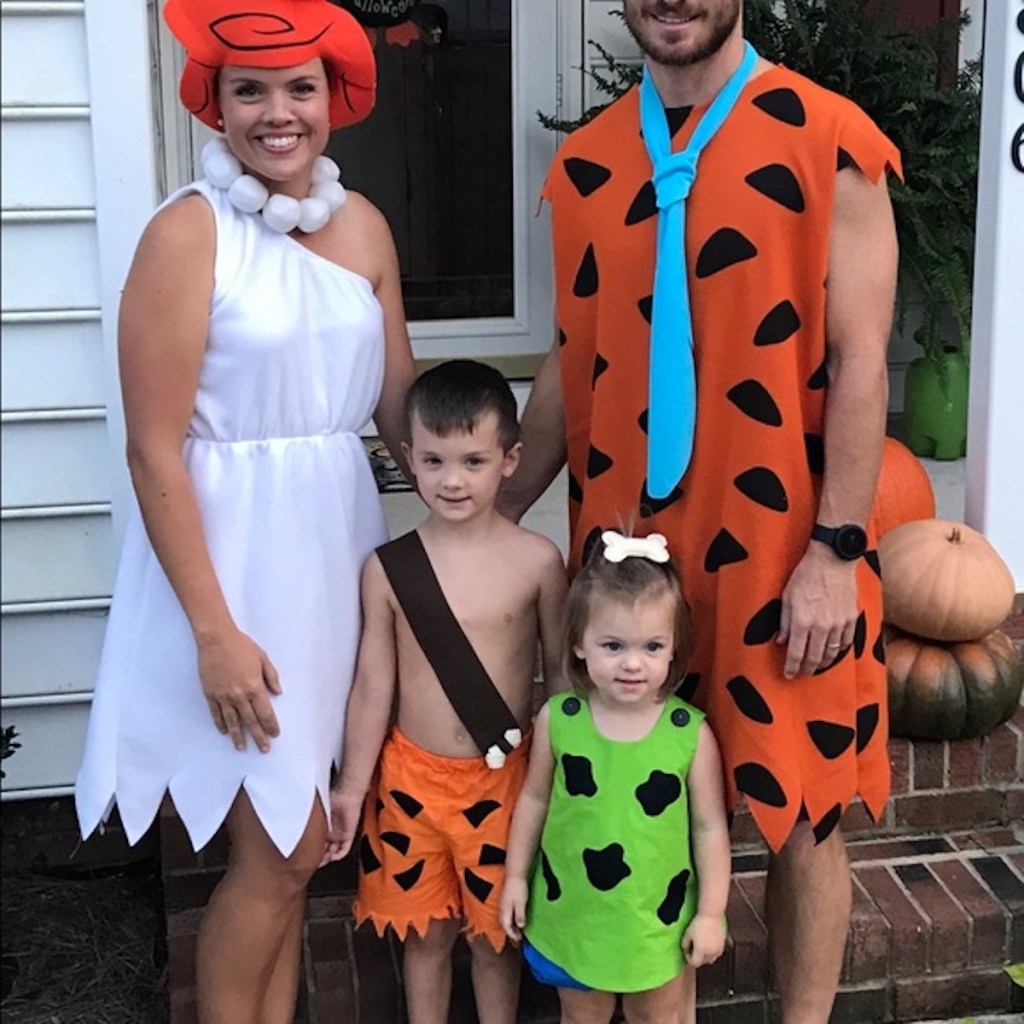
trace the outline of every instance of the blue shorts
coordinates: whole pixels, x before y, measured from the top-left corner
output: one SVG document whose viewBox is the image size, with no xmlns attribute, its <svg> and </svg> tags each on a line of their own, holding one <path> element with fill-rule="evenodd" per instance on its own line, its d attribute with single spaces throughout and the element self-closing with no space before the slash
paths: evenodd
<svg viewBox="0 0 1024 1024">
<path fill-rule="evenodd" d="M 560 988 L 565 988 L 583 991 L 593 991 L 590 987 L 583 984 L 574 979 L 563 969 L 548 959 L 524 938 L 522 944 L 522 954 L 533 976 L 539 983 Z"/>
</svg>

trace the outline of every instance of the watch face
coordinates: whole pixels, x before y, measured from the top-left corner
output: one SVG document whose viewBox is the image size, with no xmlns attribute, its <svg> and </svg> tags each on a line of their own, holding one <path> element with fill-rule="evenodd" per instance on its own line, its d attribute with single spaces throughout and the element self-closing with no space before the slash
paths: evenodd
<svg viewBox="0 0 1024 1024">
<path fill-rule="evenodd" d="M 867 534 L 861 527 L 854 525 L 846 525 L 837 529 L 834 543 L 835 549 L 843 558 L 852 560 L 860 557 L 865 553 L 867 545 Z"/>
</svg>

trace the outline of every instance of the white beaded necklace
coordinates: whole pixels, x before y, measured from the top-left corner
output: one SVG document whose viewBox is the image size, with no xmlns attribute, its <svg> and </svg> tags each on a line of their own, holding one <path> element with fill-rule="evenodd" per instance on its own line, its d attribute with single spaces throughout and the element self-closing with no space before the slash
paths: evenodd
<svg viewBox="0 0 1024 1024">
<path fill-rule="evenodd" d="M 317 157 L 312 168 L 312 185 L 309 196 L 301 200 L 279 193 L 271 193 L 261 181 L 245 172 L 242 165 L 223 138 L 215 138 L 204 146 L 201 156 L 205 178 L 214 186 L 226 190 L 230 201 L 237 209 L 247 213 L 260 213 L 267 226 L 280 233 L 289 233 L 296 229 L 311 234 L 326 225 L 333 213 L 343 205 L 346 199 L 345 189 L 340 183 L 340 169 L 334 161 L 324 156 Z"/>
</svg>

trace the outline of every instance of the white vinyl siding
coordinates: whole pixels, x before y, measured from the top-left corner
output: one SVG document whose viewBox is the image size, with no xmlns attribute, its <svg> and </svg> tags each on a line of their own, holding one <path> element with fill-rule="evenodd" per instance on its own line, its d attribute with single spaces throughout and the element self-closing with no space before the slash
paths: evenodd
<svg viewBox="0 0 1024 1024">
<path fill-rule="evenodd" d="M 102 0 L 101 7 L 76 0 L 2 0 L 2 72 L 0 228 L 2 235 L 0 334 L 2 397 L 0 428 L 2 695 L 3 724 L 17 727 L 21 749 L 4 763 L 3 798 L 68 793 L 77 771 L 115 568 L 114 506 L 124 493 L 118 401 L 112 370 L 113 315 L 128 255 L 155 190 L 145 156 L 154 146 L 152 127 L 137 111 L 149 109 L 145 5 L 136 0 Z M 141 165 L 142 175 L 123 171 Z M 124 28 L 113 32 L 108 18 Z"/>
</svg>

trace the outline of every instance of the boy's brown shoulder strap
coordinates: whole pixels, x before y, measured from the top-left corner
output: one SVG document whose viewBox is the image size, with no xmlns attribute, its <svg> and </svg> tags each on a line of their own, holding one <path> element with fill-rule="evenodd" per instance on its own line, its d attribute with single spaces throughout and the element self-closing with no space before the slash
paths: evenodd
<svg viewBox="0 0 1024 1024">
<path fill-rule="evenodd" d="M 506 731 L 519 729 L 518 722 L 487 672 L 454 614 L 440 586 L 418 532 L 414 530 L 376 549 L 377 553 L 392 588 L 416 639 L 458 716 L 482 753 L 497 745 L 505 754 L 513 747 L 505 737 Z"/>
</svg>

